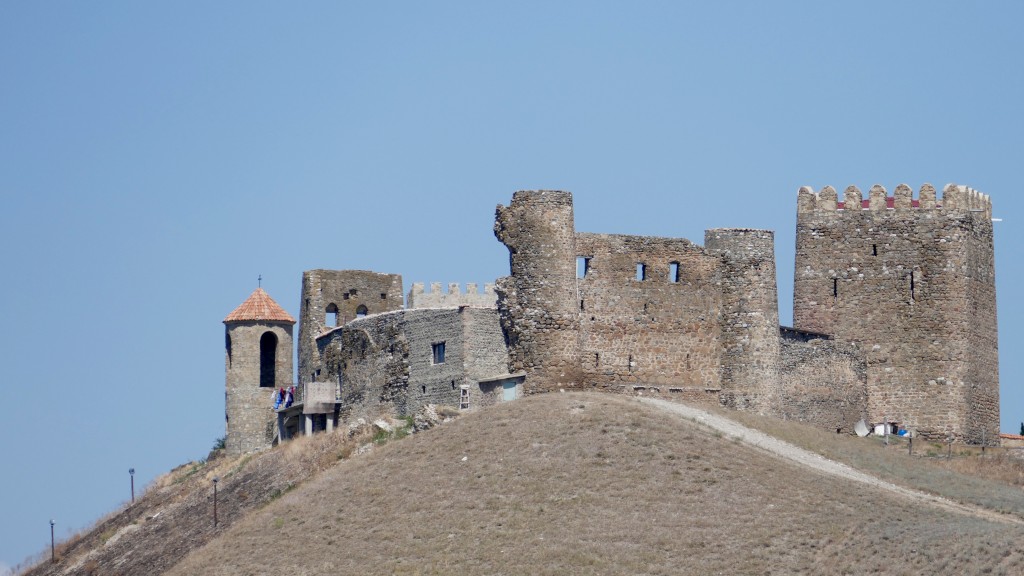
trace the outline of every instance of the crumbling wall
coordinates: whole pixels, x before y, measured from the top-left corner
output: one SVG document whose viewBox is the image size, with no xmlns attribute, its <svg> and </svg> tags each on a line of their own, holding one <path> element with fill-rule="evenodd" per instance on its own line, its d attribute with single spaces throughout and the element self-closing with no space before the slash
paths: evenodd
<svg viewBox="0 0 1024 576">
<path fill-rule="evenodd" d="M 658 385 L 716 391 L 720 388 L 719 260 L 688 240 L 637 236 L 576 233 L 578 307 L 582 366 L 587 384 L 614 389 L 623 387 L 631 391 L 636 386 Z"/>
<path fill-rule="evenodd" d="M 579 386 L 581 382 L 579 351 L 579 320 L 575 278 L 575 237 L 572 198 L 571 193 L 558 191 L 520 191 L 515 193 L 509 207 L 499 205 L 496 210 L 494 229 L 496 237 L 509 248 L 511 275 L 497 280 L 498 307 L 510 354 L 509 372 L 527 372 L 525 387 L 527 392 Z"/>
<path fill-rule="evenodd" d="M 856 422 L 867 417 L 867 365 L 863 355 L 854 344 L 817 337 L 804 338 L 784 331 L 780 349 L 780 400 L 776 416 L 811 423 L 829 431 L 852 432 Z"/>
<path fill-rule="evenodd" d="M 367 315 L 403 309 L 402 280 L 401 275 L 354 270 L 328 270 L 318 269 L 303 272 L 299 327 L 298 362 L 298 380 L 300 385 L 317 380 L 315 368 L 319 361 L 316 340 L 319 335 L 358 317 L 364 310 Z M 329 325 L 328 315 L 333 316 L 333 325 Z"/>
<path fill-rule="evenodd" d="M 493 283 L 484 284 L 483 292 L 480 292 L 476 283 L 467 283 L 465 292 L 462 291 L 458 283 L 449 283 L 447 292 L 442 291 L 441 283 L 431 283 L 431 289 L 429 293 L 425 292 L 423 283 L 414 283 L 407 296 L 407 309 L 452 307 L 467 306 L 496 308 L 496 296 Z"/>
<path fill-rule="evenodd" d="M 807 187 L 799 190 L 794 298 L 794 324 L 797 328 L 827 333 L 858 344 L 868 357 L 868 414 L 871 421 L 897 421 L 929 438 L 941 438 L 950 433 L 967 442 L 994 442 L 998 432 L 998 373 L 991 207 L 988 197 L 962 186 L 948 185 L 940 202 L 933 187 L 925 184 L 915 200 L 910 186 L 899 185 L 891 198 L 882 186 L 874 186 L 866 200 L 855 186 L 847 189 L 841 203 L 835 190 L 829 186 L 816 193 Z"/>
</svg>

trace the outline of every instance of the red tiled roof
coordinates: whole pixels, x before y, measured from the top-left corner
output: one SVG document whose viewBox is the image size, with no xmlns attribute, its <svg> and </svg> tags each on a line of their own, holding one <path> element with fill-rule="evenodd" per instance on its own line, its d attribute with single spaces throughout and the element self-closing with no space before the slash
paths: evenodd
<svg viewBox="0 0 1024 576">
<path fill-rule="evenodd" d="M 265 321 L 284 322 L 294 324 L 295 320 L 261 288 L 257 288 L 248 298 L 225 318 L 223 322 L 252 321 Z"/>
</svg>

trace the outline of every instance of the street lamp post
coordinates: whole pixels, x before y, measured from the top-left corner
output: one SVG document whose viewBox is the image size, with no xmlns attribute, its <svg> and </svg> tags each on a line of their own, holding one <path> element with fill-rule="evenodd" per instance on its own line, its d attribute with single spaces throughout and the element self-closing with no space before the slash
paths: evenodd
<svg viewBox="0 0 1024 576">
<path fill-rule="evenodd" d="M 214 519 L 214 528 L 216 528 L 218 523 L 217 510 L 217 486 L 219 481 L 219 477 L 215 477 L 212 479 L 214 487 L 214 505 L 213 509 Z"/>
<path fill-rule="evenodd" d="M 55 521 L 52 519 L 50 519 L 49 522 L 51 530 L 51 561 L 55 563 L 56 562 L 55 557 L 55 548 L 54 533 L 54 529 Z"/>
<path fill-rule="evenodd" d="M 134 489 L 134 475 L 135 471 L 134 468 L 130 468 L 128 472 L 129 472 L 131 481 L 131 501 L 134 505 L 135 500 Z"/>
</svg>

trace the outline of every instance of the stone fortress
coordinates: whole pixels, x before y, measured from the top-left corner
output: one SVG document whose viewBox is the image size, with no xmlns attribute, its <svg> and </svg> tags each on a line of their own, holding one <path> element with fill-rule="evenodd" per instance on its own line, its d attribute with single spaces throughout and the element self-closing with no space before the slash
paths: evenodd
<svg viewBox="0 0 1024 576">
<path fill-rule="evenodd" d="M 510 275 L 480 288 L 415 284 L 404 301 L 400 275 L 348 270 L 313 270 L 303 273 L 298 340 L 298 374 L 294 405 L 272 409 L 272 390 L 292 386 L 292 329 L 296 321 L 260 288 L 225 319 L 227 450 L 236 453 L 266 447 L 276 441 L 383 414 L 410 416 L 432 403 L 467 410 L 542 392 L 589 389 L 716 404 L 814 423 L 828 431 L 849 432 L 860 419 L 912 429 L 925 438 L 991 445 L 998 440 L 999 416 L 996 311 L 991 204 L 988 197 L 964 186 L 946 185 L 940 200 L 929 184 L 918 192 L 900 184 L 892 196 L 876 185 L 865 198 L 856 187 L 847 188 L 841 201 L 833 188 L 798 190 L 793 328 L 779 326 L 773 231 L 736 228 L 707 230 L 703 247 L 685 239 L 575 232 L 572 194 L 558 191 L 521 191 L 496 211 L 494 234 L 510 251 Z"/>
</svg>

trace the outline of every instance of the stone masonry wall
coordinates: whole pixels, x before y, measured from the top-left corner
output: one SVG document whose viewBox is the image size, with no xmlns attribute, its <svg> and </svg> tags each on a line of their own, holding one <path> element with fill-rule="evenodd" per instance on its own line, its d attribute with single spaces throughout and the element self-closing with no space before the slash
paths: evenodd
<svg viewBox="0 0 1024 576">
<path fill-rule="evenodd" d="M 575 276 L 575 239 L 572 197 L 570 193 L 557 191 L 520 191 L 515 193 L 509 207 L 499 205 L 496 210 L 494 229 L 496 237 L 509 248 L 511 275 L 497 280 L 498 305 L 502 326 L 508 342 L 510 357 L 510 372 L 526 371 L 525 392 L 580 386 L 581 382 L 579 351 L 579 321 Z"/>
<path fill-rule="evenodd" d="M 738 409 L 754 409 L 767 413 L 776 411 L 779 405 L 780 385 L 778 371 L 780 349 L 777 292 L 774 252 L 774 232 L 766 230 L 742 229 L 714 229 L 705 231 L 705 250 L 721 258 L 721 401 L 723 405 Z"/>
<path fill-rule="evenodd" d="M 354 270 L 327 270 L 319 269 L 304 272 L 302 278 L 298 358 L 299 365 L 298 378 L 300 385 L 317 380 L 314 367 L 318 363 L 316 338 L 323 333 L 356 318 L 363 307 L 368 315 L 403 309 L 402 279 L 400 275 Z M 333 326 L 328 326 L 328 307 L 337 308 L 336 319 Z"/>
<path fill-rule="evenodd" d="M 431 283 L 431 289 L 430 293 L 424 292 L 424 283 L 414 283 L 407 296 L 407 309 L 453 307 L 466 306 L 495 308 L 497 299 L 494 289 L 494 283 L 485 284 L 482 294 L 478 289 L 478 283 L 467 283 L 465 292 L 461 291 L 459 283 L 449 283 L 447 292 L 442 291 L 441 283 Z"/>
<path fill-rule="evenodd" d="M 652 385 L 717 391 L 720 386 L 719 260 L 688 240 L 635 236 L 576 233 L 577 285 L 582 367 L 588 384 L 630 390 L 636 387 Z"/>
<path fill-rule="evenodd" d="M 246 321 L 226 323 L 226 448 L 229 454 L 238 454 L 271 446 L 275 434 L 274 427 L 276 420 L 273 410 L 272 393 L 274 389 L 291 386 L 293 381 L 292 324 L 254 322 Z M 274 387 L 260 387 L 260 340 L 265 332 L 272 332 L 277 339 L 274 374 Z"/>
<path fill-rule="evenodd" d="M 345 422 L 360 417 L 371 418 L 383 413 L 391 413 L 399 416 L 412 415 L 427 403 L 459 407 L 462 385 L 468 385 L 472 394 L 476 390 L 479 379 L 507 375 L 508 359 L 496 309 L 462 307 L 458 308 L 404 310 L 371 316 L 353 321 L 320 337 L 317 341 L 322 359 L 321 377 L 338 384 L 340 391 L 340 419 Z M 444 362 L 435 362 L 434 345 L 444 343 Z"/>
<path fill-rule="evenodd" d="M 856 422 L 867 417 L 867 366 L 862 353 L 853 344 L 818 338 L 781 338 L 780 372 L 781 390 L 777 417 L 811 423 L 829 431 L 838 430 L 844 433 L 851 433 Z"/>
<path fill-rule="evenodd" d="M 857 343 L 867 356 L 868 417 L 873 421 L 897 421 L 929 438 L 943 438 L 949 433 L 966 442 L 994 442 L 998 432 L 998 377 L 991 208 L 988 197 L 961 186 L 947 185 L 939 202 L 933 187 L 924 185 L 915 201 L 911 187 L 899 185 L 891 198 L 881 186 L 872 187 L 867 201 L 856 187 L 847 188 L 841 203 L 835 190 L 828 186 L 817 193 L 807 187 L 799 190 L 794 298 L 794 324 L 797 328 L 827 333 Z"/>
</svg>

